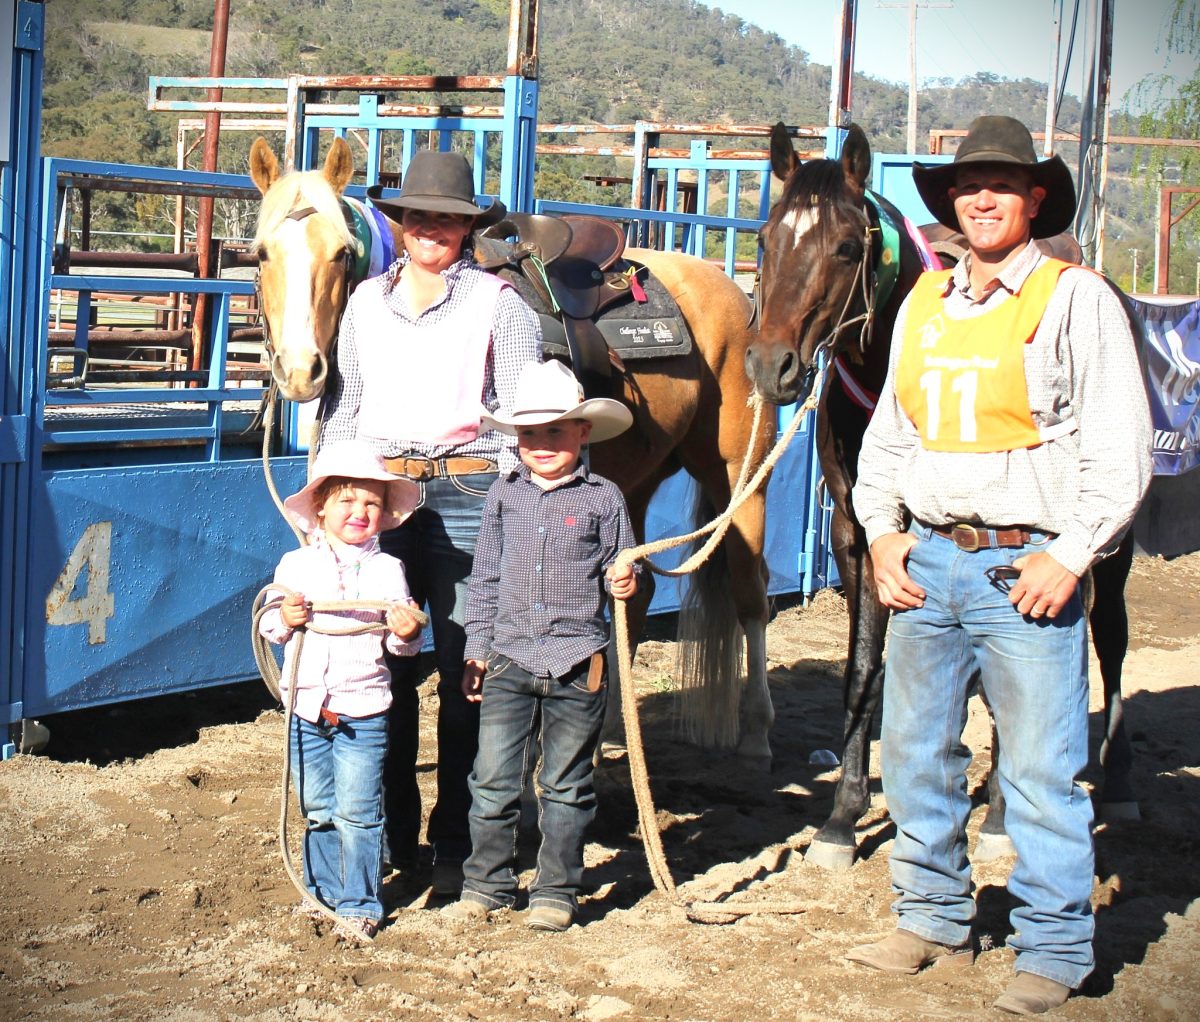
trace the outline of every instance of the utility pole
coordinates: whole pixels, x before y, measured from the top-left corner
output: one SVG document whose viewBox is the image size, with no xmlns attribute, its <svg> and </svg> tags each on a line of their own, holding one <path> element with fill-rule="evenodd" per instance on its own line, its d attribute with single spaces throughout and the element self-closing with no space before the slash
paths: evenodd
<svg viewBox="0 0 1200 1022">
<path fill-rule="evenodd" d="M 877 9 L 908 9 L 908 17 L 909 88 L 907 119 L 907 140 L 906 145 L 908 154 L 916 154 L 917 116 L 916 36 L 917 12 L 918 8 L 953 8 L 953 3 L 947 2 L 935 3 L 928 0 L 904 0 L 898 3 L 885 3 L 877 1 Z"/>
<path fill-rule="evenodd" d="M 1137 294 L 1138 270 L 1138 251 L 1137 247 L 1130 250 L 1132 254 L 1132 277 L 1130 294 Z M 1198 273 L 1200 273 L 1200 263 L 1198 263 Z"/>
</svg>

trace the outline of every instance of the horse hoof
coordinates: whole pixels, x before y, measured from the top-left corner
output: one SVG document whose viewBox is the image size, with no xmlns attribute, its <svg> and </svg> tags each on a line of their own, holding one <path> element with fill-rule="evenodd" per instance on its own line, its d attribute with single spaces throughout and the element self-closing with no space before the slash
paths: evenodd
<svg viewBox="0 0 1200 1022">
<path fill-rule="evenodd" d="M 826 870 L 833 872 L 843 872 L 848 870 L 853 866 L 856 852 L 855 847 L 814 840 L 809 846 L 804 855 L 805 861 Z"/>
<path fill-rule="evenodd" d="M 1113 802 L 1102 802 L 1099 807 L 1098 817 L 1105 822 L 1131 821 L 1141 821 L 1141 816 L 1138 801 L 1115 801 Z"/>
<path fill-rule="evenodd" d="M 1009 836 L 1002 833 L 981 833 L 971 860 L 978 862 L 989 862 L 1006 856 L 1015 854 L 1015 848 Z"/>
</svg>

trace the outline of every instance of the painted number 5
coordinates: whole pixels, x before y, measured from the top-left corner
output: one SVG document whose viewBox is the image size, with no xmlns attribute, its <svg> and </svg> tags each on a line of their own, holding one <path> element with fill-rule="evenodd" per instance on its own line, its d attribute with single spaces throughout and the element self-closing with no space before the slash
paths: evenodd
<svg viewBox="0 0 1200 1022">
<path fill-rule="evenodd" d="M 100 644 L 106 642 L 106 620 L 115 615 L 114 598 L 109 589 L 112 522 L 98 522 L 87 528 L 76 545 L 62 571 L 56 580 L 46 601 L 46 620 L 49 625 L 70 625 L 88 623 L 88 644 Z M 81 596 L 73 598 L 81 573 L 87 569 L 86 588 Z"/>
</svg>

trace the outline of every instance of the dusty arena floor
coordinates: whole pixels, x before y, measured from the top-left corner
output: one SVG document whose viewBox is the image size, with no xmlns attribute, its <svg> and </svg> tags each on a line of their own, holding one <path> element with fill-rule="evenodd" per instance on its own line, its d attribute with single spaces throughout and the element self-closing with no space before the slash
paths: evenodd
<svg viewBox="0 0 1200 1022">
<path fill-rule="evenodd" d="M 579 926 L 562 935 L 532 933 L 517 912 L 472 929 L 443 920 L 421 884 L 388 883 L 391 919 L 373 946 L 353 949 L 291 911 L 296 900 L 276 849 L 281 718 L 255 684 L 57 718 L 49 755 L 0 764 L 0 1020 L 20 1020 L 414 1020 L 723 1020 L 998 1019 L 990 1004 L 1009 979 L 1007 859 L 976 867 L 981 932 L 988 947 L 973 970 L 900 979 L 872 973 L 840 960 L 846 948 L 891 929 L 887 860 L 893 834 L 878 790 L 859 834 L 864 856 L 849 873 L 831 875 L 805 863 L 801 854 L 829 806 L 836 772 L 807 762 L 813 749 L 838 747 L 845 614 L 839 597 L 825 592 L 811 607 L 782 609 L 769 630 L 771 685 L 777 708 L 774 771 L 760 775 L 686 745 L 676 734 L 669 690 L 672 644 L 647 641 L 637 661 L 653 788 L 673 876 L 691 896 L 804 902 L 805 913 L 704 926 L 690 923 L 651 888 L 622 758 L 611 760 L 601 782 L 602 814 L 587 849 L 590 889 Z M 1082 1020 L 1200 1019 L 1200 750 L 1200 690 L 1195 684 L 1200 656 L 1200 554 L 1171 561 L 1138 559 L 1129 587 L 1133 640 L 1124 675 L 1144 821 L 1099 829 L 1096 891 L 1099 968 L 1087 988 L 1053 1017 Z M 973 750 L 986 752 L 986 729 L 977 707 L 967 733 Z M 421 783 L 432 784 L 433 738 L 429 728 Z M 426 683 L 422 714 L 432 724 L 435 698 Z"/>
</svg>

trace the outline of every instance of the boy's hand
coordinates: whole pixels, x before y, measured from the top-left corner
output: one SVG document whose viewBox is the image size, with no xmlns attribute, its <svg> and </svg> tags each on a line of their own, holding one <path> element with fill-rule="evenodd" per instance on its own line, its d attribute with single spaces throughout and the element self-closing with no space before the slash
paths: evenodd
<svg viewBox="0 0 1200 1022">
<path fill-rule="evenodd" d="M 486 665 L 483 661 L 469 659 L 465 662 L 461 688 L 462 692 L 467 701 L 477 703 L 482 701 L 483 681 Z"/>
<path fill-rule="evenodd" d="M 420 634 L 421 628 L 417 621 L 402 609 L 406 606 L 418 609 L 418 605 L 410 598 L 406 604 L 395 603 L 389 606 L 386 613 L 386 623 L 392 634 L 402 641 L 412 641 Z"/>
<path fill-rule="evenodd" d="M 637 578 L 631 564 L 610 566 L 606 573 L 611 594 L 615 599 L 628 600 L 637 592 Z"/>
<path fill-rule="evenodd" d="M 283 622 L 289 629 L 295 629 L 304 626 L 311 618 L 311 610 L 303 594 L 297 593 L 285 597 L 280 607 L 280 615 Z"/>
</svg>

